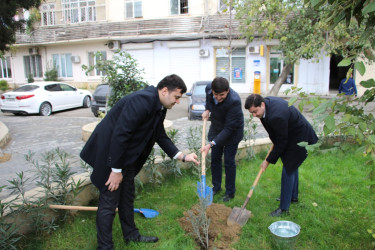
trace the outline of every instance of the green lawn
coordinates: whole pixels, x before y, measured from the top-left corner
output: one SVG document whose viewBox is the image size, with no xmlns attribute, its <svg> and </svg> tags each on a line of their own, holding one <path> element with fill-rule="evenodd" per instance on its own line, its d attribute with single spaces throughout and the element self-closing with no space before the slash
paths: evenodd
<svg viewBox="0 0 375 250">
<path fill-rule="evenodd" d="M 278 202 L 274 199 L 280 195 L 281 162 L 270 166 L 262 176 L 247 207 L 254 215 L 242 229 L 240 240 L 231 246 L 235 249 L 272 249 L 272 236 L 268 229 L 269 224 L 281 219 L 295 222 L 301 226 L 301 232 L 296 242 L 296 249 L 375 249 L 375 239 L 367 230 L 372 228 L 375 232 L 375 222 L 374 195 L 369 192 L 370 181 L 367 177 L 371 167 L 364 164 L 367 159 L 353 149 L 349 152 L 343 153 L 316 154 L 310 155 L 299 170 L 300 180 L 300 195 L 298 204 L 291 204 L 290 215 L 282 218 L 273 218 L 269 216 L 270 212 L 277 208 Z M 158 236 L 160 240 L 154 244 L 136 244 L 124 245 L 118 220 L 115 220 L 113 234 L 116 249 L 143 249 L 147 248 L 162 249 L 194 249 L 196 245 L 193 239 L 187 236 L 179 224 L 178 219 L 198 201 L 196 193 L 198 177 L 185 173 L 183 178 L 170 177 L 162 186 L 156 187 L 147 185 L 135 202 L 135 206 L 154 209 L 160 212 L 159 216 L 153 219 L 147 219 L 136 213 L 136 223 L 142 234 Z M 82 212 L 71 221 L 66 223 L 49 237 L 40 237 L 22 242 L 19 249 L 96 249 L 95 212 Z M 236 198 L 225 205 L 232 207 L 241 206 L 259 170 L 259 165 L 266 153 L 258 155 L 258 160 L 247 162 L 243 161 L 238 165 Z M 219 197 L 214 197 L 214 203 L 222 203 Z"/>
</svg>

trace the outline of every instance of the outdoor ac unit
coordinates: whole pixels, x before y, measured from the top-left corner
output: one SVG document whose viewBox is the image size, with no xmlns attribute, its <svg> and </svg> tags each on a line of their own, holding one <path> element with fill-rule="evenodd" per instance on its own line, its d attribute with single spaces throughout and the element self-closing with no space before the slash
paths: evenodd
<svg viewBox="0 0 375 250">
<path fill-rule="evenodd" d="M 259 46 L 250 46 L 249 49 L 249 53 L 252 54 L 259 54 L 260 48 Z"/>
<path fill-rule="evenodd" d="M 33 48 L 29 48 L 29 54 L 32 55 L 38 55 L 39 53 L 39 51 L 37 47 L 31 47 Z"/>
<path fill-rule="evenodd" d="M 80 63 L 80 57 L 78 56 L 71 56 L 71 61 L 74 63 Z"/>
<path fill-rule="evenodd" d="M 120 49 L 120 42 L 118 41 L 109 41 L 107 45 L 110 50 L 116 50 Z"/>
<path fill-rule="evenodd" d="M 209 50 L 207 49 L 200 49 L 199 52 L 200 57 L 208 57 L 209 55 Z"/>
</svg>

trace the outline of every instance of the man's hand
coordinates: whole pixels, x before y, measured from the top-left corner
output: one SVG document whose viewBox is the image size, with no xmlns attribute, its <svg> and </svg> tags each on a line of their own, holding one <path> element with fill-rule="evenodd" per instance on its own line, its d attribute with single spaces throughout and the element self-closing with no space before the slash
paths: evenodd
<svg viewBox="0 0 375 250">
<path fill-rule="evenodd" d="M 266 160 L 264 160 L 261 165 L 260 167 L 264 170 L 263 171 L 264 173 L 267 168 L 269 164 L 270 163 Z"/>
<path fill-rule="evenodd" d="M 108 190 L 112 192 L 118 189 L 121 182 L 122 182 L 123 176 L 121 172 L 117 173 L 112 171 L 110 174 L 110 175 L 107 182 L 106 181 L 105 185 L 108 186 Z"/>
<path fill-rule="evenodd" d="M 202 114 L 202 120 L 207 119 L 208 121 L 210 111 L 209 110 L 205 110 Z"/>
<path fill-rule="evenodd" d="M 211 144 L 208 144 L 206 145 L 200 149 L 200 152 L 205 153 L 203 154 L 208 155 L 208 153 L 211 147 Z"/>
<path fill-rule="evenodd" d="M 185 162 L 192 162 L 196 165 L 199 165 L 200 163 L 198 160 L 198 158 L 196 154 L 194 153 L 192 153 L 185 156 Z"/>
</svg>

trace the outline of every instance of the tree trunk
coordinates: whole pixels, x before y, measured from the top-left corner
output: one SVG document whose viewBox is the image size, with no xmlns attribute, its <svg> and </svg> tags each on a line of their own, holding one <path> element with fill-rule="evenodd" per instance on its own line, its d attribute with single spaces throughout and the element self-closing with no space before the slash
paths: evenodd
<svg viewBox="0 0 375 250">
<path fill-rule="evenodd" d="M 293 65 L 294 64 L 288 64 L 284 66 L 281 73 L 279 77 L 274 84 L 274 85 L 270 91 L 269 91 L 267 95 L 270 96 L 277 96 L 280 89 L 282 85 L 286 80 L 288 75 L 292 69 Z"/>
</svg>

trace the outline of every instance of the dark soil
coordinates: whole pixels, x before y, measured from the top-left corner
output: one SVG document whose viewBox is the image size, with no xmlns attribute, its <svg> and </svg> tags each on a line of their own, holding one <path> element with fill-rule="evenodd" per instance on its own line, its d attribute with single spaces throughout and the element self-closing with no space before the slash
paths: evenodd
<svg viewBox="0 0 375 250">
<path fill-rule="evenodd" d="M 241 228 L 239 225 L 229 226 L 227 224 L 227 220 L 229 216 L 233 209 L 222 204 L 217 204 L 213 203 L 207 207 L 206 213 L 208 218 L 210 219 L 209 232 L 209 250 L 214 248 L 219 249 L 231 249 L 230 245 L 238 241 L 241 232 Z M 189 235 L 194 237 L 196 241 L 198 246 L 197 248 L 202 247 L 196 235 L 194 235 L 192 225 L 188 218 L 189 218 L 188 212 L 184 212 L 184 217 L 179 220 L 181 226 Z M 191 211 L 196 214 L 199 208 L 199 204 L 192 206 Z"/>
</svg>

